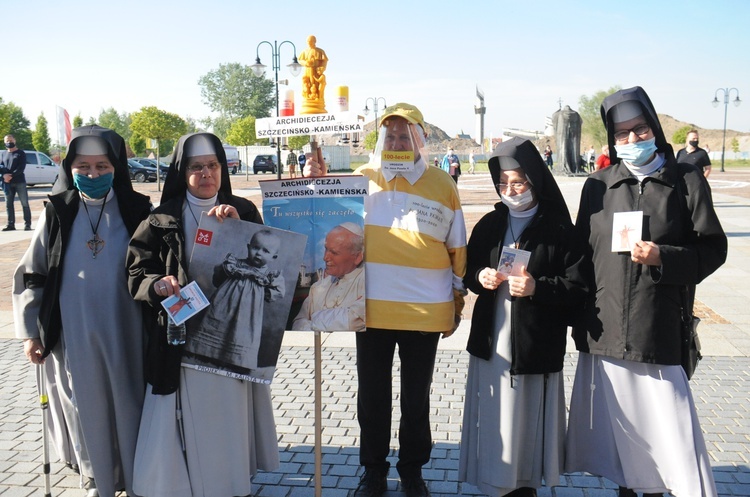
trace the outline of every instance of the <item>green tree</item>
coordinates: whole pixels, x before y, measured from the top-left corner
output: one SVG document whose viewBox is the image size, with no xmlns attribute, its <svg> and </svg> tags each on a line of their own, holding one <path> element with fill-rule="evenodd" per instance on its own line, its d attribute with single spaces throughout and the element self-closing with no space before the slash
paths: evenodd
<svg viewBox="0 0 750 497">
<path fill-rule="evenodd" d="M 86 126 L 93 126 L 98 124 L 96 120 L 93 116 L 91 116 L 86 123 Z"/>
<path fill-rule="evenodd" d="M 73 119 L 72 126 L 73 128 L 77 128 L 83 126 L 83 119 L 79 112 Z"/>
<path fill-rule="evenodd" d="M 3 100 L 0 96 L 0 133 L 3 136 L 9 132 L 11 127 L 10 120 L 10 114 L 9 110 Z"/>
<path fill-rule="evenodd" d="M 368 133 L 365 138 L 363 144 L 364 149 L 367 150 L 374 150 L 377 143 L 377 135 L 375 131 L 371 131 L 373 132 Z"/>
<path fill-rule="evenodd" d="M 185 120 L 187 126 L 186 133 L 193 133 L 197 132 L 202 131 L 202 128 L 198 127 L 196 120 L 190 117 L 186 117 Z"/>
<path fill-rule="evenodd" d="M 607 143 L 607 133 L 601 119 L 601 105 L 605 97 L 620 90 L 621 86 L 614 86 L 607 90 L 601 90 L 590 96 L 584 95 L 580 96 L 578 112 L 582 119 L 582 134 L 590 136 L 600 146 Z"/>
<path fill-rule="evenodd" d="M 131 119 L 130 114 L 126 113 L 119 114 L 114 108 L 111 107 L 101 111 L 97 120 L 100 126 L 111 129 L 118 133 L 127 143 L 132 133 L 130 129 Z"/>
<path fill-rule="evenodd" d="M 739 153 L 740 149 L 739 140 L 738 142 L 737 136 L 733 137 L 730 143 L 731 150 L 735 153 Z"/>
<path fill-rule="evenodd" d="M 221 141 L 226 141 L 226 138 L 233 123 L 236 120 L 225 116 L 221 116 L 214 118 L 208 117 L 200 121 L 206 128 L 211 129 L 213 133 L 219 137 Z"/>
<path fill-rule="evenodd" d="M 136 133 L 142 137 L 157 140 L 158 144 L 157 156 L 163 152 L 171 152 L 174 145 L 173 140 L 186 133 L 187 127 L 187 123 L 178 115 L 161 110 L 153 106 L 140 108 L 141 110 L 132 114 L 130 127 L 133 133 Z"/>
<path fill-rule="evenodd" d="M 256 137 L 255 117 L 250 115 L 236 120 L 231 125 L 226 136 L 227 143 L 237 146 L 245 146 L 254 144 L 259 141 Z"/>
<path fill-rule="evenodd" d="M 34 131 L 32 134 L 32 141 L 35 150 L 42 152 L 48 155 L 50 154 L 51 140 L 49 134 L 47 118 L 46 120 L 43 113 L 41 113 L 37 120 L 36 126 Z"/>
<path fill-rule="evenodd" d="M 293 136 L 288 138 L 287 143 L 290 149 L 298 150 L 302 150 L 305 145 L 310 142 L 310 135 L 303 135 L 301 136 Z"/>
<path fill-rule="evenodd" d="M 253 74 L 252 69 L 248 66 L 237 63 L 221 64 L 218 69 L 209 72 L 200 78 L 198 83 L 201 88 L 201 95 L 204 101 L 212 111 L 217 112 L 222 116 L 233 120 L 251 115 L 257 117 L 268 117 L 275 104 L 274 82 L 264 77 L 258 77 Z"/>
<path fill-rule="evenodd" d="M 676 145 L 680 145 L 686 143 L 687 133 L 694 128 L 688 125 L 681 127 L 675 131 L 672 137 L 672 143 Z"/>
<path fill-rule="evenodd" d="M 32 134 L 29 120 L 23 115 L 23 110 L 12 102 L 4 103 L 0 98 L 0 136 L 4 136 L 8 134 L 12 134 L 16 141 L 17 147 L 21 149 L 29 149 L 33 147 Z"/>
<path fill-rule="evenodd" d="M 146 141 L 143 137 L 136 133 L 132 132 L 130 137 L 128 141 L 128 144 L 135 156 L 141 156 L 145 155 L 147 149 L 146 146 Z"/>
</svg>

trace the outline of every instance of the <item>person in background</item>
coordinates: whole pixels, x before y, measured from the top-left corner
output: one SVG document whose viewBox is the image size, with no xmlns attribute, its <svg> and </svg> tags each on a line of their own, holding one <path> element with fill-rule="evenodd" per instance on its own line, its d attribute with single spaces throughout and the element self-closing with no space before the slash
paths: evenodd
<svg viewBox="0 0 750 497">
<path fill-rule="evenodd" d="M 451 176 L 454 180 L 457 184 L 458 177 L 461 173 L 460 168 L 460 162 L 458 156 L 454 152 L 453 148 L 449 148 L 446 154 L 443 158 L 441 162 L 441 168 Z"/>
<path fill-rule="evenodd" d="M 15 137 L 9 134 L 4 137 L 4 142 L 6 149 L 5 153 L 0 157 L 0 174 L 2 174 L 3 185 L 3 189 L 5 196 L 7 219 L 7 224 L 1 231 L 15 231 L 15 211 L 14 206 L 15 196 L 17 195 L 22 206 L 25 226 L 25 231 L 31 231 L 31 213 L 28 198 L 27 187 L 24 173 L 26 165 L 26 156 L 24 151 L 17 148 Z"/>
<path fill-rule="evenodd" d="M 693 129 L 688 132 L 686 138 L 686 146 L 677 152 L 676 159 L 678 163 L 687 163 L 696 166 L 703 174 L 707 179 L 711 172 L 711 162 L 709 157 L 707 151 L 699 147 L 699 135 L 697 130 Z"/>
<path fill-rule="evenodd" d="M 565 405 L 562 370 L 566 347 L 567 327 L 583 302 L 587 291 L 580 267 L 583 257 L 565 201 L 553 177 L 535 146 L 528 140 L 515 137 L 499 144 L 488 163 L 493 183 L 501 201 L 476 224 L 467 247 L 467 271 L 464 280 L 465 286 L 478 295 L 473 313 L 467 349 L 470 353 L 459 464 L 459 480 L 471 483 L 488 496 L 534 497 L 543 480 L 548 486 L 557 485 L 564 463 Z M 516 248 L 530 252 L 528 267 L 521 266 L 519 274 L 508 276 L 497 268 L 503 247 Z"/>
<path fill-rule="evenodd" d="M 593 172 L 595 169 L 595 161 L 597 156 L 593 145 L 590 145 L 590 147 L 587 152 L 586 155 L 586 161 L 589 172 Z"/>
<path fill-rule="evenodd" d="M 133 496 L 133 464 L 144 393 L 143 363 L 144 324 L 141 306 L 129 297 L 124 260 L 129 239 L 140 222 L 148 216 L 150 205 L 149 198 L 132 190 L 124 141 L 115 131 L 97 126 L 74 128 L 66 157 L 29 247 L 17 267 L 13 283 L 13 302 L 17 336 L 24 339 L 24 351 L 32 364 L 41 364 L 51 360 L 55 365 L 56 395 L 63 403 L 64 420 L 78 455 L 87 495 L 113 497 L 120 489 Z"/>
<path fill-rule="evenodd" d="M 601 155 L 597 158 L 596 163 L 596 171 L 604 169 L 610 166 L 609 148 L 608 144 L 601 147 Z"/>
<path fill-rule="evenodd" d="M 468 169 L 469 174 L 474 174 L 475 166 L 475 158 L 474 153 L 472 150 L 469 155 L 469 171 Z"/>
<path fill-rule="evenodd" d="M 251 479 L 258 469 L 273 470 L 280 465 L 270 386 L 193 369 L 180 365 L 185 345 L 170 345 L 167 340 L 167 315 L 160 303 L 163 299 L 179 293 L 180 289 L 191 281 L 187 259 L 193 248 L 201 214 L 205 212 L 221 221 L 231 218 L 262 224 L 260 213 L 252 202 L 233 195 L 225 153 L 218 136 L 208 133 L 193 133 L 181 137 L 176 145 L 160 204 L 138 228 L 130 242 L 126 260 L 131 295 L 150 307 L 149 347 L 146 353 L 146 392 L 135 460 L 134 493 L 143 497 L 230 497 L 251 495 Z M 187 335 L 191 334 L 195 321 L 187 320 Z"/>
<path fill-rule="evenodd" d="M 579 238 L 586 243 L 583 270 L 591 290 L 585 311 L 572 330 L 579 356 L 573 387 L 566 444 L 566 472 L 586 472 L 607 478 L 620 486 L 619 497 L 634 497 L 637 491 L 649 497 L 667 492 L 676 496 L 717 496 L 710 462 L 687 377 L 682 367 L 683 309 L 691 310 L 695 286 L 725 262 L 728 242 L 713 207 L 706 179 L 696 168 L 677 163 L 660 124 L 654 105 L 640 86 L 617 91 L 603 100 L 601 113 L 608 137 L 612 166 L 589 175 L 583 187 L 576 224 Z M 617 215 L 643 216 L 642 229 L 629 251 L 618 251 L 611 241 L 619 236 Z"/>
<path fill-rule="evenodd" d="M 296 170 L 298 163 L 297 157 L 294 150 L 290 150 L 289 154 L 287 156 L 287 164 L 290 178 L 296 178 L 297 174 Z"/>
<path fill-rule="evenodd" d="M 399 103 L 386 108 L 380 122 L 380 132 L 371 162 L 355 171 L 369 178 L 370 193 L 365 199 L 366 330 L 356 334 L 358 390 L 357 414 L 360 427 L 360 463 L 365 469 L 355 494 L 359 497 L 378 497 L 386 491 L 391 437 L 393 355 L 398 345 L 401 368 L 399 443 L 397 470 L 401 479 L 401 488 L 407 497 L 423 497 L 431 495 L 422 475 L 422 467 L 430 461 L 432 442 L 430 420 L 430 389 L 439 338 L 451 335 L 459 324 L 465 293 L 462 282 L 466 261 L 466 239 L 465 226 L 456 184 L 442 171 L 427 166 L 425 153 L 426 135 L 423 115 L 414 105 Z M 414 162 L 404 171 L 404 164 L 393 170 L 381 161 L 382 153 L 390 151 L 414 151 Z M 304 176 L 326 175 L 326 166 L 320 154 L 306 163 Z M 433 215 L 415 215 L 426 210 Z"/>
<path fill-rule="evenodd" d="M 551 148 L 549 144 L 544 147 L 545 148 L 544 152 L 545 162 L 548 168 L 552 169 L 553 165 L 553 161 L 552 157 L 553 153 Z"/>
</svg>

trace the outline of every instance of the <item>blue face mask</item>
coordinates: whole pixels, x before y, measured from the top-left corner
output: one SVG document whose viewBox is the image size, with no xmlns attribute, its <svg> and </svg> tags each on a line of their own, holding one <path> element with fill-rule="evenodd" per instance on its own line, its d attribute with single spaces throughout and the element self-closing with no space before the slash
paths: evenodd
<svg viewBox="0 0 750 497">
<path fill-rule="evenodd" d="M 95 178 L 91 178 L 87 176 L 73 173 L 73 183 L 78 190 L 88 197 L 94 199 L 98 199 L 103 197 L 107 194 L 113 183 L 113 178 L 115 176 L 111 173 L 101 175 Z"/>
<path fill-rule="evenodd" d="M 615 145 L 616 152 L 619 159 L 624 160 L 635 166 L 641 166 L 647 163 L 652 156 L 656 152 L 657 148 L 655 144 L 655 137 L 648 140 L 643 140 L 638 142 L 619 145 Z"/>
</svg>

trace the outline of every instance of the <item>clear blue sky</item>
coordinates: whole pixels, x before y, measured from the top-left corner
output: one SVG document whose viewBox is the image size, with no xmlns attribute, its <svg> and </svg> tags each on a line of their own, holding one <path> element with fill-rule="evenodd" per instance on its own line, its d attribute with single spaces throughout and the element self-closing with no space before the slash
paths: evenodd
<svg viewBox="0 0 750 497">
<path fill-rule="evenodd" d="M 148 104 L 196 120 L 211 113 L 202 101 L 197 79 L 222 63 L 254 64 L 258 42 L 291 40 L 301 53 L 307 36 L 313 33 L 329 58 L 326 99 L 329 112 L 335 109 L 335 88 L 342 84 L 350 87 L 350 110 L 362 110 L 368 97 L 384 97 L 389 105 L 403 100 L 419 106 L 428 121 L 454 135 L 461 131 L 475 135 L 475 84 L 484 91 L 486 104 L 486 135 L 498 136 L 504 127 L 542 130 L 545 118 L 558 109 L 558 99 L 576 110 L 579 96 L 616 86 L 643 85 L 659 112 L 707 128 L 723 128 L 723 106 L 711 107 L 716 88 L 738 87 L 743 105 L 729 107 L 727 128 L 750 132 L 750 0 L 682 1 L 477 1 L 457 2 L 386 0 L 374 2 L 213 0 L 103 2 L 88 0 L 28 0 L 6 5 L 3 26 L 6 54 L 0 86 L 0 97 L 21 106 L 33 126 L 43 111 L 55 136 L 55 105 L 64 106 L 72 116 L 80 113 L 85 120 L 112 106 L 120 112 L 133 112 Z M 292 48 L 286 44 L 281 50 L 281 79 L 291 78 L 285 66 L 292 61 Z M 262 62 L 271 67 L 271 50 L 265 45 L 259 49 Z M 300 81 L 298 77 L 290 85 L 299 100 Z"/>
</svg>

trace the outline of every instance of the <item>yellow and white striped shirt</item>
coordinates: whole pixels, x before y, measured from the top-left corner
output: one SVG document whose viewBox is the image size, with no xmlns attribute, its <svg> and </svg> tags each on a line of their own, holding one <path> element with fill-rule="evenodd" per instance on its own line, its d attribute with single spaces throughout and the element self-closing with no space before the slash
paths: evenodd
<svg viewBox="0 0 750 497">
<path fill-rule="evenodd" d="M 404 175 L 394 175 L 370 164 L 361 167 L 355 172 L 369 178 L 369 194 L 365 203 L 366 327 L 399 330 L 412 330 L 438 332 L 453 330 L 455 316 L 461 312 L 464 292 L 462 281 L 466 268 L 466 230 L 456 184 L 448 174 L 437 168 L 425 166 L 420 160 L 417 171 Z"/>
</svg>

